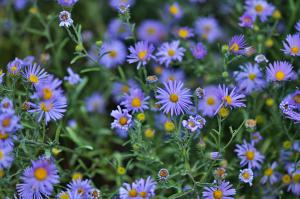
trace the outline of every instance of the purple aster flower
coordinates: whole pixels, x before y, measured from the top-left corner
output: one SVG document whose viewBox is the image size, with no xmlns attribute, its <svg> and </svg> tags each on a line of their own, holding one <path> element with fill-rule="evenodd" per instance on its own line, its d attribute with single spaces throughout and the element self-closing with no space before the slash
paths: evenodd
<svg viewBox="0 0 300 199">
<path fill-rule="evenodd" d="M 59 15 L 59 26 L 62 27 L 68 27 L 72 25 L 73 23 L 73 21 L 71 17 L 71 13 L 67 11 L 63 10 L 65 11 L 61 11 Z"/>
<path fill-rule="evenodd" d="M 263 139 L 263 138 L 259 132 L 255 132 L 251 134 L 251 144 L 255 145 L 256 144 Z"/>
<path fill-rule="evenodd" d="M 32 166 L 25 169 L 25 170 L 22 177 L 21 178 L 22 182 L 21 184 L 17 184 L 17 189 L 19 197 L 23 199 L 30 199 L 34 198 L 38 199 L 47 198 L 51 195 L 55 184 L 59 183 L 59 179 L 58 170 L 53 160 L 45 157 L 41 157 L 39 160 L 33 161 L 32 162 Z"/>
<path fill-rule="evenodd" d="M 67 71 L 69 75 L 70 76 L 66 76 L 65 75 L 64 80 L 69 81 L 67 82 L 71 85 L 75 85 L 81 82 L 82 81 L 79 75 L 73 71 L 69 66 L 67 69 Z"/>
<path fill-rule="evenodd" d="M 285 115 L 286 117 L 292 120 L 294 120 L 295 123 L 299 124 L 300 122 L 300 113 L 292 111 L 288 112 L 286 112 Z"/>
<path fill-rule="evenodd" d="M 114 82 L 113 85 L 112 91 L 112 95 L 117 103 L 121 102 L 124 98 L 124 95 L 128 93 L 132 89 L 139 88 L 138 84 L 134 81 L 134 80 L 130 79 L 125 83 L 121 82 Z"/>
<path fill-rule="evenodd" d="M 279 179 L 280 174 L 277 172 L 275 170 L 278 165 L 276 162 L 273 162 L 272 165 L 264 170 L 264 175 L 261 179 L 260 182 L 263 184 L 265 184 L 268 180 L 271 185 L 279 181 L 280 177 Z"/>
<path fill-rule="evenodd" d="M 121 42 L 117 40 L 113 40 L 115 41 L 111 41 L 103 43 L 103 44 L 99 51 L 100 60 L 100 64 L 108 68 L 113 68 L 119 65 L 123 64 L 126 58 L 127 54 L 125 45 Z"/>
<path fill-rule="evenodd" d="M 79 194 L 81 199 L 89 198 L 89 194 L 91 190 L 92 191 L 93 188 L 91 184 L 90 180 L 73 180 L 72 182 L 68 184 L 68 188 L 71 194 Z"/>
<path fill-rule="evenodd" d="M 121 13 L 122 13 L 126 12 L 129 8 L 131 6 L 134 4 L 134 0 L 110 0 L 110 3 L 111 7 L 112 7 L 117 10 Z"/>
<path fill-rule="evenodd" d="M 35 60 L 35 57 L 33 56 L 28 56 L 23 59 L 23 64 L 26 66 L 32 65 L 34 60 Z"/>
<path fill-rule="evenodd" d="M 170 69 L 164 69 L 164 71 L 161 76 L 160 79 L 161 82 L 176 81 L 182 81 L 180 82 L 184 81 L 185 77 L 185 74 L 183 70 L 177 69 L 178 70 Z"/>
<path fill-rule="evenodd" d="M 120 199 L 137 199 L 139 198 L 139 194 L 137 188 L 138 190 L 138 184 L 135 182 L 131 183 L 133 184 L 123 183 L 122 187 L 120 187 L 119 191 Z"/>
<path fill-rule="evenodd" d="M 154 197 L 155 195 L 156 183 L 149 175 L 146 180 L 144 179 L 143 178 L 136 181 L 137 187 L 137 191 L 139 195 L 141 198 L 145 198 L 149 199 Z"/>
<path fill-rule="evenodd" d="M 236 191 L 230 183 L 225 181 L 223 181 L 218 185 L 208 187 L 204 187 L 203 195 L 204 199 L 234 199 L 234 195 L 236 194 Z"/>
<path fill-rule="evenodd" d="M 20 120 L 19 117 L 14 114 L 14 112 L 6 112 L 8 113 L 4 113 L 0 114 L 0 131 L 9 132 L 14 132 L 21 128 L 21 125 L 19 123 Z"/>
<path fill-rule="evenodd" d="M 88 112 L 93 112 L 104 113 L 105 109 L 105 104 L 106 104 L 104 99 L 100 93 L 96 93 L 96 92 L 91 95 L 91 96 L 86 98 L 85 101 L 85 106 Z"/>
<path fill-rule="evenodd" d="M 129 113 L 127 109 L 121 109 L 121 107 L 120 106 L 116 107 L 118 108 L 117 110 L 113 110 L 111 113 L 111 116 L 114 117 L 114 121 L 111 124 L 111 128 L 114 129 L 118 129 L 126 131 L 132 126 L 132 117 Z"/>
<path fill-rule="evenodd" d="M 5 99 L 4 97 L 0 103 L 0 112 L 5 113 L 14 113 L 14 110 L 13 103 L 9 98 L 5 97 Z"/>
<path fill-rule="evenodd" d="M 169 14 L 176 19 L 178 19 L 182 18 L 183 14 L 183 11 L 179 4 L 176 2 L 172 3 L 174 4 L 168 5 L 166 9 Z"/>
<path fill-rule="evenodd" d="M 297 168 L 294 164 L 293 166 L 293 169 L 289 169 L 289 174 L 290 174 L 292 179 L 291 182 L 288 187 L 288 191 L 291 191 L 294 195 L 299 196 L 300 196 L 300 170 L 298 169 L 294 169 Z"/>
<path fill-rule="evenodd" d="M 184 55 L 185 49 L 179 46 L 180 45 L 180 41 L 174 41 L 170 43 L 164 43 L 160 46 L 156 55 L 158 56 L 158 59 L 160 64 L 164 64 L 168 67 L 172 61 L 177 61 L 181 62 Z"/>
<path fill-rule="evenodd" d="M 210 152 L 209 155 L 210 159 L 215 160 L 220 160 L 222 158 L 222 154 L 219 152 Z"/>
<path fill-rule="evenodd" d="M 49 121 L 53 120 L 56 121 L 61 119 L 66 111 L 67 104 L 67 100 L 65 96 L 61 95 L 46 101 L 40 101 L 38 104 L 30 103 L 31 110 L 30 110 L 27 112 L 33 113 L 37 113 L 38 115 L 38 119 L 39 123 L 44 117 L 46 125 Z"/>
<path fill-rule="evenodd" d="M 245 49 L 247 44 L 246 43 L 245 38 L 244 40 L 244 35 L 235 35 L 237 36 L 233 36 L 230 41 L 228 45 L 229 49 L 230 52 L 234 54 L 245 54 Z"/>
<path fill-rule="evenodd" d="M 192 96 L 189 89 L 183 88 L 183 83 L 178 81 L 169 81 L 164 83 L 164 85 L 165 89 L 159 88 L 157 90 L 157 94 L 156 98 L 159 100 L 156 104 L 161 105 L 160 110 L 167 114 L 170 113 L 172 117 L 174 114 L 178 115 L 182 114 L 187 111 L 192 104 L 190 97 Z"/>
<path fill-rule="evenodd" d="M 25 8 L 29 1 L 27 0 L 14 0 L 13 3 L 15 9 L 18 10 L 23 10 Z"/>
<path fill-rule="evenodd" d="M 236 91 L 236 87 L 234 87 L 229 93 L 229 88 L 224 85 L 219 85 L 219 98 L 224 102 L 222 103 L 226 106 L 229 106 L 231 108 L 242 107 L 246 107 L 246 105 L 244 103 L 245 99 L 245 95 L 241 94 L 237 92 Z"/>
<path fill-rule="evenodd" d="M 299 33 L 300 31 L 300 20 L 296 23 L 295 28 Z"/>
<path fill-rule="evenodd" d="M 149 96 L 145 97 L 143 91 L 139 89 L 131 89 L 129 93 L 130 94 L 125 94 L 124 101 L 120 104 L 123 105 L 124 105 L 128 111 L 132 111 L 133 113 L 138 112 L 142 112 L 147 109 L 149 109 L 148 104 Z"/>
<path fill-rule="evenodd" d="M 193 29 L 192 29 L 188 27 L 179 27 L 181 28 L 176 28 L 174 32 L 174 35 L 179 38 L 183 39 L 187 39 L 192 37 L 194 36 Z"/>
<path fill-rule="evenodd" d="M 264 62 L 268 63 L 270 61 L 264 56 L 266 55 L 261 54 L 257 54 L 259 55 L 255 56 L 255 61 L 256 63 L 260 63 Z"/>
<path fill-rule="evenodd" d="M 286 81 L 292 78 L 294 73 L 293 71 L 293 67 L 289 62 L 285 61 L 275 61 L 273 64 L 269 64 L 269 65 L 266 71 L 267 75 L 267 79 L 271 81 Z"/>
<path fill-rule="evenodd" d="M 56 78 L 52 75 L 48 75 L 47 78 L 38 84 L 35 85 L 36 91 L 31 98 L 35 99 L 39 98 L 45 100 L 51 100 L 61 95 L 62 93 L 62 91 L 60 87 L 62 83 L 62 81 Z"/>
<path fill-rule="evenodd" d="M 14 133 L 16 132 L 6 132 L 2 130 L 0 130 L 0 145 L 5 146 L 9 146 L 13 147 L 14 146 L 14 142 L 13 142 L 16 138 L 16 137 Z"/>
<path fill-rule="evenodd" d="M 78 0 L 58 0 L 58 4 L 60 4 L 62 6 L 70 7 L 74 5 Z"/>
<path fill-rule="evenodd" d="M 111 21 L 108 26 L 108 34 L 109 38 L 114 39 L 126 39 L 132 36 L 130 25 L 117 18 Z"/>
<path fill-rule="evenodd" d="M 264 22 L 266 21 L 268 17 L 272 15 L 275 9 L 275 7 L 271 4 L 264 0 L 247 0 L 246 3 L 246 12 L 250 13 L 260 18 L 261 21 Z"/>
<path fill-rule="evenodd" d="M 200 42 L 196 43 L 198 44 L 192 44 L 191 49 L 190 47 L 190 51 L 191 51 L 193 56 L 197 59 L 202 59 L 207 55 L 207 51 L 205 46 Z"/>
<path fill-rule="evenodd" d="M 283 43 L 284 49 L 282 49 L 283 52 L 288 55 L 295 56 L 299 56 L 300 54 L 300 36 L 299 34 L 289 35 L 291 34 L 287 35 L 286 39 Z"/>
<path fill-rule="evenodd" d="M 203 115 L 211 117 L 215 115 L 221 104 L 221 100 L 218 95 L 218 87 L 214 86 L 209 86 L 205 88 L 204 89 L 204 94 L 203 98 L 199 101 L 198 109 L 202 112 Z"/>
<path fill-rule="evenodd" d="M 241 91 L 246 94 L 250 94 L 255 91 L 258 91 L 265 87 L 266 83 L 266 81 L 265 81 L 262 73 L 257 64 L 246 63 L 245 65 L 241 65 L 240 67 L 241 71 L 237 71 L 234 73 L 235 81 L 237 82 L 238 88 Z"/>
<path fill-rule="evenodd" d="M 251 168 L 246 169 L 240 170 L 239 178 L 241 182 L 248 183 L 249 183 L 250 186 L 252 186 L 253 176 L 254 176 L 253 172 Z"/>
<path fill-rule="evenodd" d="M 198 18 L 195 23 L 195 31 L 197 35 L 206 40 L 211 43 L 213 42 L 220 37 L 221 33 L 221 32 L 220 28 L 216 19 L 212 17 L 200 17 L 202 18 Z"/>
<path fill-rule="evenodd" d="M 256 19 L 255 15 L 245 12 L 239 19 L 240 21 L 239 26 L 242 27 L 249 28 L 253 28 L 253 25 L 255 21 L 255 17 Z"/>
<path fill-rule="evenodd" d="M 7 66 L 7 70 L 8 74 L 14 75 L 18 75 L 20 72 L 22 68 L 23 70 L 24 65 L 23 61 L 21 59 L 17 58 L 16 57 L 13 61 L 9 62 Z"/>
<path fill-rule="evenodd" d="M 291 109 L 296 109 L 300 110 L 300 91 L 298 90 L 286 96 L 283 101 L 287 101 L 285 102 L 288 103 L 289 107 L 293 108 Z"/>
<path fill-rule="evenodd" d="M 202 117 L 199 115 L 195 115 L 197 116 L 189 116 L 188 120 L 183 120 L 182 123 L 183 127 L 191 131 L 192 132 L 194 132 L 198 130 L 203 128 L 206 122 L 206 120 Z"/>
<path fill-rule="evenodd" d="M 289 100 L 285 99 L 280 103 L 279 107 L 284 114 L 286 114 L 291 112 L 297 107 L 294 105 L 290 104 Z"/>
<path fill-rule="evenodd" d="M 240 164 L 242 166 L 248 165 L 248 168 L 254 169 L 256 168 L 260 169 L 261 168 L 261 164 L 264 160 L 264 156 L 258 151 L 256 149 L 253 144 L 250 144 L 248 143 L 244 140 L 242 145 L 237 144 L 236 147 L 235 151 L 241 161 Z"/>
<path fill-rule="evenodd" d="M 4 145 L 1 141 L 0 143 L 0 169 L 3 169 L 10 168 L 10 167 L 12 163 L 14 158 L 13 157 L 13 147 L 10 145 Z"/>
<path fill-rule="evenodd" d="M 156 44 L 160 42 L 166 37 L 167 33 L 167 31 L 165 27 L 161 22 L 153 20 L 146 20 L 138 27 L 137 31 L 138 39 L 146 41 Z"/>
<path fill-rule="evenodd" d="M 45 80 L 46 79 L 48 75 L 46 71 L 38 65 L 36 64 L 30 64 L 32 65 L 25 66 L 24 72 L 22 74 L 27 81 L 35 85 L 40 83 L 40 82 Z"/>
<path fill-rule="evenodd" d="M 140 67 L 140 66 L 144 66 L 152 59 L 150 58 L 154 58 L 154 56 L 152 54 L 154 50 L 154 46 L 146 41 L 147 42 L 142 41 L 137 43 L 136 43 L 134 47 L 132 46 L 129 47 L 129 50 L 131 54 L 126 57 L 128 58 L 127 61 L 131 64 L 137 62 L 138 62 L 137 69 L 141 68 Z"/>
</svg>

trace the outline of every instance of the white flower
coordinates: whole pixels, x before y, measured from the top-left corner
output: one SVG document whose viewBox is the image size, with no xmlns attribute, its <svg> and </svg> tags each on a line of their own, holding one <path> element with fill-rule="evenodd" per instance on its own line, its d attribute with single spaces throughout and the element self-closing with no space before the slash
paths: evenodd
<svg viewBox="0 0 300 199">
<path fill-rule="evenodd" d="M 258 63 L 264 62 L 268 63 L 269 62 L 267 58 L 262 54 L 260 54 L 255 57 L 255 61 Z"/>
</svg>

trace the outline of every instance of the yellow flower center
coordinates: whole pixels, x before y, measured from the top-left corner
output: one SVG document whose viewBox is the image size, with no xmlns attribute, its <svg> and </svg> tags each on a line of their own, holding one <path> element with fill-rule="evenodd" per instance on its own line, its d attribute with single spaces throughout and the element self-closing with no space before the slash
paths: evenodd
<svg viewBox="0 0 300 199">
<path fill-rule="evenodd" d="M 187 38 L 188 36 L 188 31 L 185 29 L 180 29 L 178 32 L 178 36 L 182 38 Z"/>
<path fill-rule="evenodd" d="M 293 99 L 298 105 L 300 102 L 300 94 L 298 94 L 294 96 Z"/>
<path fill-rule="evenodd" d="M 256 12 L 261 13 L 263 12 L 264 8 L 261 4 L 257 4 L 255 7 Z"/>
<path fill-rule="evenodd" d="M 147 196 L 147 192 L 146 191 L 142 191 L 141 193 L 140 191 L 140 195 L 142 198 L 146 198 Z"/>
<path fill-rule="evenodd" d="M 48 177 L 48 173 L 46 169 L 41 167 L 39 168 L 38 168 L 34 171 L 34 175 L 37 180 L 39 181 L 43 181 Z"/>
<path fill-rule="evenodd" d="M 85 192 L 86 191 L 82 188 L 78 188 L 77 191 L 78 194 L 84 194 Z"/>
<path fill-rule="evenodd" d="M 270 176 L 274 173 L 273 172 L 272 168 L 268 168 L 264 171 L 264 175 L 266 176 Z"/>
<path fill-rule="evenodd" d="M 50 104 L 47 106 L 43 101 L 40 105 L 41 110 L 45 112 L 49 112 L 52 108 L 53 106 L 54 105 Z"/>
<path fill-rule="evenodd" d="M 298 174 L 294 174 L 293 176 L 293 180 L 295 183 L 299 183 L 300 181 L 300 174 L 296 173 Z"/>
<path fill-rule="evenodd" d="M 248 172 L 244 172 L 242 175 L 244 179 L 248 180 L 250 178 L 250 174 Z"/>
<path fill-rule="evenodd" d="M 141 60 L 144 60 L 147 54 L 147 52 L 145 49 L 144 51 L 140 51 L 138 54 L 138 58 Z"/>
<path fill-rule="evenodd" d="M 300 49 L 296 46 L 295 46 L 291 48 L 291 52 L 294 54 L 298 54 L 299 50 Z"/>
<path fill-rule="evenodd" d="M 74 172 L 76 173 L 73 173 L 72 178 L 72 180 L 82 180 L 83 176 L 82 173 L 78 172 Z"/>
<path fill-rule="evenodd" d="M 255 156 L 255 152 L 250 150 L 251 151 L 248 151 L 245 153 L 246 157 L 249 161 L 252 161 L 253 160 Z"/>
<path fill-rule="evenodd" d="M 195 123 L 191 121 L 189 121 L 188 124 L 190 127 L 195 127 Z"/>
<path fill-rule="evenodd" d="M 239 49 L 239 45 L 237 43 L 233 43 L 230 47 L 230 50 L 234 52 L 237 52 Z"/>
<path fill-rule="evenodd" d="M 175 128 L 175 126 L 173 122 L 171 121 L 167 121 L 166 123 L 165 121 L 164 127 L 166 131 L 170 132 L 174 130 Z"/>
<path fill-rule="evenodd" d="M 225 99 L 226 103 L 230 105 L 231 103 L 232 105 L 232 97 L 227 95 L 228 96 L 224 96 L 224 101 Z"/>
<path fill-rule="evenodd" d="M 113 50 L 109 52 L 109 56 L 112 58 L 115 58 L 117 56 L 117 52 L 114 50 Z"/>
<path fill-rule="evenodd" d="M 173 81 L 176 79 L 173 75 L 170 75 L 168 78 L 168 80 Z"/>
<path fill-rule="evenodd" d="M 123 85 L 121 89 L 122 92 L 124 93 L 128 93 L 129 91 L 129 86 L 125 85 Z"/>
<path fill-rule="evenodd" d="M 8 133 L 2 132 L 0 132 L 0 140 L 5 140 L 9 137 Z"/>
<path fill-rule="evenodd" d="M 228 116 L 229 114 L 229 110 L 227 108 L 223 107 L 221 107 L 218 114 L 222 117 L 224 118 Z"/>
<path fill-rule="evenodd" d="M 10 126 L 11 122 L 11 119 L 9 118 L 5 118 L 2 122 L 2 126 L 5 127 L 6 127 Z"/>
<path fill-rule="evenodd" d="M 136 97 L 137 98 L 133 98 L 131 102 L 131 105 L 136 108 L 137 108 L 141 106 L 141 100 L 140 99 Z"/>
<path fill-rule="evenodd" d="M 138 194 L 136 190 L 134 189 L 132 189 L 128 192 L 128 196 L 131 197 L 137 197 Z"/>
<path fill-rule="evenodd" d="M 151 27 L 147 29 L 147 33 L 150 35 L 154 35 L 156 33 L 156 29 Z"/>
<path fill-rule="evenodd" d="M 4 170 L 2 169 L 0 169 L 0 178 L 2 178 L 5 174 Z"/>
<path fill-rule="evenodd" d="M 128 119 L 127 118 L 123 116 L 123 118 L 122 116 L 119 120 L 119 124 L 121 124 L 123 126 L 127 124 Z"/>
<path fill-rule="evenodd" d="M 4 153 L 1 149 L 0 151 L 0 159 L 1 161 L 4 157 Z"/>
<path fill-rule="evenodd" d="M 253 81 L 256 77 L 256 74 L 252 73 L 251 72 L 248 76 L 249 79 Z"/>
<path fill-rule="evenodd" d="M 60 199 L 69 199 L 69 197 L 68 193 L 64 193 L 60 195 Z"/>
<path fill-rule="evenodd" d="M 208 105 L 210 105 L 211 106 L 215 104 L 215 99 L 212 97 L 208 97 L 206 101 Z"/>
<path fill-rule="evenodd" d="M 174 93 L 172 94 L 171 94 L 169 98 L 171 102 L 175 103 L 178 102 L 179 98 L 180 97 L 176 94 Z"/>
<path fill-rule="evenodd" d="M 51 89 L 49 88 L 44 88 L 43 91 L 43 98 L 46 100 L 48 100 L 52 98 L 53 94 Z"/>
<path fill-rule="evenodd" d="M 173 57 L 175 55 L 175 51 L 173 49 L 169 49 L 168 51 L 168 55 L 171 57 Z"/>
<path fill-rule="evenodd" d="M 285 76 L 284 72 L 280 71 L 279 71 L 277 72 L 276 72 L 275 76 L 278 81 L 282 81 L 285 77 Z"/>
<path fill-rule="evenodd" d="M 291 177 L 287 174 L 286 174 L 282 176 L 282 180 L 284 184 L 289 184 L 291 181 Z"/>
<path fill-rule="evenodd" d="M 161 73 L 162 75 L 163 69 L 161 66 L 157 66 L 157 68 L 156 66 L 154 70 L 155 72 L 155 73 L 160 75 Z"/>
<path fill-rule="evenodd" d="M 15 65 L 11 67 L 11 71 L 13 71 L 13 72 L 17 71 L 17 66 Z"/>
<path fill-rule="evenodd" d="M 30 74 L 29 79 L 30 82 L 34 83 L 38 83 L 39 81 L 38 77 L 35 75 L 34 74 Z"/>
<path fill-rule="evenodd" d="M 223 193 L 222 191 L 217 189 L 217 190 L 214 191 L 213 194 L 214 199 L 222 199 Z"/>
<path fill-rule="evenodd" d="M 173 5 L 169 7 L 169 12 L 173 15 L 174 15 L 178 14 L 179 10 L 178 9 L 175 5 Z"/>
</svg>

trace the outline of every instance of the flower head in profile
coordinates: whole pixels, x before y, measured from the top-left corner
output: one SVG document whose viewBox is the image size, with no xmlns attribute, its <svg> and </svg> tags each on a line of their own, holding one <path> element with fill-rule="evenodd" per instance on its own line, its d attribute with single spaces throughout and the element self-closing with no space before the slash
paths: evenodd
<svg viewBox="0 0 300 199">
<path fill-rule="evenodd" d="M 260 182 L 263 184 L 267 183 L 268 181 L 271 185 L 279 181 L 281 179 L 279 178 L 280 174 L 279 173 L 275 171 L 275 170 L 278 165 L 276 162 L 273 162 L 271 165 L 264 170 L 264 176 L 262 177 Z"/>
<path fill-rule="evenodd" d="M 68 27 L 72 25 L 73 23 L 73 21 L 71 17 L 71 13 L 67 11 L 63 10 L 65 11 L 61 11 L 59 15 L 59 26 L 62 27 Z"/>
<path fill-rule="evenodd" d="M 296 23 L 295 28 L 297 31 L 298 32 L 300 32 L 300 20 Z"/>
<path fill-rule="evenodd" d="M 54 162 L 51 158 L 42 157 L 36 161 L 32 161 L 32 165 L 30 167 L 26 168 L 24 172 L 22 178 L 21 176 L 22 183 L 18 184 L 17 187 L 18 195 L 22 198 L 26 199 L 33 198 L 39 198 L 50 197 L 54 188 L 54 187 L 58 182 L 59 184 L 59 179 L 58 170 Z"/>
<path fill-rule="evenodd" d="M 131 64 L 137 62 L 138 62 L 137 68 L 138 70 L 141 66 L 145 66 L 154 56 L 152 54 L 154 50 L 154 46 L 146 41 L 147 42 L 141 41 L 137 43 L 136 43 L 134 47 L 132 46 L 129 47 L 129 50 L 131 54 L 126 57 L 128 58 L 127 61 Z"/>
<path fill-rule="evenodd" d="M 183 84 L 182 82 L 174 81 L 169 81 L 164 83 L 164 89 L 160 88 L 157 89 L 157 94 L 156 99 L 157 97 L 158 101 L 156 104 L 160 105 L 160 110 L 167 114 L 171 113 L 171 116 L 175 115 L 179 115 L 182 114 L 187 111 L 192 104 L 191 97 L 192 96 L 190 93 L 189 89 L 183 88 Z"/>
<path fill-rule="evenodd" d="M 293 68 L 293 67 L 289 62 L 285 61 L 276 61 L 272 64 L 270 63 L 266 71 L 267 75 L 267 79 L 271 81 L 286 81 L 292 79 L 293 75 L 294 75 Z"/>
<path fill-rule="evenodd" d="M 241 94 L 236 91 L 236 88 L 231 89 L 231 92 L 228 87 L 224 85 L 219 85 L 219 97 L 222 101 L 224 105 L 229 107 L 231 108 L 246 107 L 245 102 L 244 104 L 245 99 L 245 95 Z"/>
<path fill-rule="evenodd" d="M 128 130 L 132 125 L 132 117 L 127 109 L 121 109 L 121 107 L 120 106 L 116 107 L 118 108 L 117 110 L 113 110 L 111 113 L 111 116 L 114 117 L 114 121 L 112 122 L 111 127 L 113 129 L 119 129 L 124 131 L 128 131 Z"/>
<path fill-rule="evenodd" d="M 289 34 L 286 39 L 283 43 L 284 49 L 282 49 L 283 52 L 288 55 L 295 56 L 300 56 L 300 35 L 298 32 L 297 34 L 291 35 Z"/>
<path fill-rule="evenodd" d="M 205 46 L 200 42 L 199 42 L 195 44 L 192 44 L 190 50 L 191 51 L 193 56 L 194 56 L 194 58 L 202 60 L 200 59 L 202 59 L 207 55 L 207 51 Z"/>
<path fill-rule="evenodd" d="M 247 168 L 247 169 L 240 170 L 239 178 L 241 182 L 248 183 L 249 183 L 250 186 L 252 186 L 253 176 L 254 176 L 253 172 L 251 168 Z"/>
<path fill-rule="evenodd" d="M 67 82 L 71 85 L 75 85 L 81 82 L 82 81 L 79 75 L 73 71 L 69 66 L 67 69 L 67 71 L 69 75 L 70 76 L 66 76 L 65 75 L 64 80 L 69 81 Z"/>
<path fill-rule="evenodd" d="M 204 190 L 202 194 L 204 199 L 224 199 L 222 198 L 230 199 L 234 199 L 234 195 L 236 194 L 236 191 L 230 183 L 231 182 L 223 181 L 221 183 L 217 185 L 204 187 Z"/>
<path fill-rule="evenodd" d="M 128 111 L 132 111 L 133 113 L 138 112 L 142 112 L 147 109 L 149 108 L 148 105 L 149 96 L 145 97 L 144 93 L 139 89 L 131 89 L 129 94 L 125 94 L 124 101 L 120 104 L 123 105 L 124 105 Z"/>
<path fill-rule="evenodd" d="M 243 144 L 240 145 L 238 144 L 237 143 L 235 151 L 237 154 L 239 159 L 241 160 L 240 165 L 243 166 L 248 166 L 248 168 L 255 169 L 259 169 L 261 168 L 261 164 L 264 160 L 264 156 L 255 148 L 253 144 L 251 144 L 247 143 L 244 139 Z"/>
<path fill-rule="evenodd" d="M 244 49 L 245 49 L 247 44 L 246 43 L 244 36 L 245 35 L 236 35 L 232 37 L 228 45 L 229 49 L 230 52 L 234 54 L 243 54 L 245 53 Z"/>
<path fill-rule="evenodd" d="M 25 66 L 24 72 L 22 73 L 24 77 L 25 77 L 27 81 L 35 85 L 40 83 L 42 81 L 46 80 L 46 79 L 48 75 L 46 71 L 38 65 L 36 64 L 32 64 L 28 66 Z"/>
<path fill-rule="evenodd" d="M 160 64 L 164 64 L 168 67 L 173 61 L 182 61 L 182 59 L 184 55 L 185 49 L 179 46 L 180 45 L 180 41 L 174 41 L 170 43 L 164 43 L 160 46 L 156 55 L 158 58 Z"/>
<path fill-rule="evenodd" d="M 124 44 L 121 41 L 115 40 L 113 41 L 104 42 L 102 46 L 99 51 L 99 57 L 100 55 L 99 61 L 100 59 L 100 64 L 108 68 L 113 68 L 117 66 L 118 65 L 123 64 L 126 58 L 127 54 L 126 48 Z"/>
</svg>

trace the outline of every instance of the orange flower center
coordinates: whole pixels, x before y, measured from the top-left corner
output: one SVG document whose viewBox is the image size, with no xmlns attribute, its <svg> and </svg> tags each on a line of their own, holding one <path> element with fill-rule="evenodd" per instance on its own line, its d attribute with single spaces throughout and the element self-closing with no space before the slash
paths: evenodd
<svg viewBox="0 0 300 199">
<path fill-rule="evenodd" d="M 276 72 L 275 76 L 278 81 L 280 81 L 284 80 L 285 76 L 284 72 L 280 71 L 279 71 L 277 72 Z"/>
<path fill-rule="evenodd" d="M 141 100 L 140 99 L 136 97 L 137 98 L 133 98 L 131 102 L 132 106 L 136 108 L 140 107 L 141 105 Z"/>
<path fill-rule="evenodd" d="M 253 151 L 247 151 L 245 154 L 247 159 L 251 161 L 253 160 L 255 156 L 255 152 Z"/>
<path fill-rule="evenodd" d="M 127 124 L 128 119 L 127 118 L 123 116 L 123 118 L 122 116 L 119 120 L 119 124 L 121 124 L 123 126 Z"/>
<path fill-rule="evenodd" d="M 138 194 L 136 190 L 134 189 L 132 189 L 128 192 L 128 196 L 131 197 L 137 197 Z"/>
<path fill-rule="evenodd" d="M 37 180 L 39 181 L 43 181 L 47 178 L 48 174 L 47 170 L 45 168 L 39 167 L 41 168 L 37 168 L 34 172 L 34 175 Z"/>
<path fill-rule="evenodd" d="M 223 195 L 223 192 L 220 190 L 215 190 L 213 193 L 213 195 L 214 199 L 221 199 Z"/>
<path fill-rule="evenodd" d="M 178 102 L 179 98 L 177 94 L 173 93 L 174 94 L 171 94 L 169 98 L 171 102 L 175 103 Z"/>
</svg>

